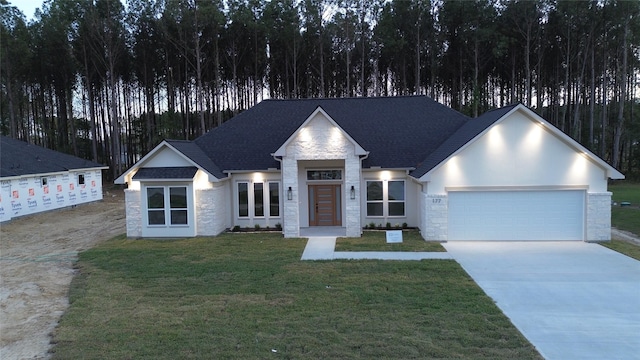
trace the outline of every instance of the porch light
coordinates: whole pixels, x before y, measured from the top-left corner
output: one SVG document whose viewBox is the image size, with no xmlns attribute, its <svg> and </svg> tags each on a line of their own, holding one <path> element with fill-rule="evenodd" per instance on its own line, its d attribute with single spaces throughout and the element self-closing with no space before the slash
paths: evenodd
<svg viewBox="0 0 640 360">
<path fill-rule="evenodd" d="M 350 189 L 350 197 L 351 199 L 355 199 L 355 189 L 353 185 L 352 185 Z"/>
<path fill-rule="evenodd" d="M 289 186 L 287 192 L 287 198 L 288 200 L 292 200 L 292 188 L 293 187 Z"/>
</svg>

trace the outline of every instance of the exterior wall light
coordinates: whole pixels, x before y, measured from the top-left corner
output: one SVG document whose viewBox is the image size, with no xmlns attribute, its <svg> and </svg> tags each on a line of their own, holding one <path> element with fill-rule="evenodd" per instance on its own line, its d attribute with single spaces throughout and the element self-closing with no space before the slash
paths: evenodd
<svg viewBox="0 0 640 360">
<path fill-rule="evenodd" d="M 355 199 L 355 189 L 353 185 L 352 185 L 350 189 L 350 197 L 351 199 Z"/>
<path fill-rule="evenodd" d="M 293 187 L 289 186 L 287 192 L 287 198 L 288 200 L 292 200 L 293 196 L 292 192 L 292 188 Z"/>
</svg>

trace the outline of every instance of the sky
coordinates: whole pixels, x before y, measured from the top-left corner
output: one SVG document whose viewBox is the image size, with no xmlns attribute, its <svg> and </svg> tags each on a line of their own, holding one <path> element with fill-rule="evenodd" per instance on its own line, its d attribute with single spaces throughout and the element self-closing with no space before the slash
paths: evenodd
<svg viewBox="0 0 640 360">
<path fill-rule="evenodd" d="M 28 21 L 34 19 L 35 8 L 42 8 L 43 0 L 8 0 L 11 5 L 16 7 L 22 11 Z"/>
</svg>

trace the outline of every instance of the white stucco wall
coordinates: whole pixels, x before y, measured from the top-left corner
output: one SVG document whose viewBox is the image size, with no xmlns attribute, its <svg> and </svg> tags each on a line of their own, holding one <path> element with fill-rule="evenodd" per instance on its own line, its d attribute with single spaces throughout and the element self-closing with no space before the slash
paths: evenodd
<svg viewBox="0 0 640 360">
<path fill-rule="evenodd" d="M 506 119 L 492 128 L 482 137 L 467 147 L 460 153 L 447 161 L 444 165 L 434 171 L 428 186 L 428 193 L 433 194 L 446 194 L 446 187 L 458 187 L 509 186 L 513 187 L 532 186 L 588 186 L 588 192 L 606 192 L 607 182 L 605 170 L 582 154 L 570 147 L 543 127 L 520 112 L 516 112 Z"/>
<path fill-rule="evenodd" d="M 157 151 L 142 164 L 141 163 L 142 167 L 182 167 L 193 166 L 193 164 L 188 161 L 182 156 L 170 148 L 165 146 Z"/>
<path fill-rule="evenodd" d="M 2 189 L 0 193 L 0 221 L 5 221 L 13 218 L 95 201 L 103 199 L 101 170 L 72 171 L 64 172 L 65 173 L 35 175 L 2 180 Z M 78 180 L 80 174 L 84 175 L 85 183 L 81 185 Z M 43 185 L 43 178 L 46 178 L 46 185 Z"/>
<path fill-rule="evenodd" d="M 282 170 L 283 188 L 285 193 L 290 186 L 293 192 L 293 200 L 284 200 L 284 231 L 285 237 L 299 237 L 299 229 L 304 220 L 308 225 L 308 211 L 302 212 L 301 209 L 308 209 L 308 204 L 302 195 L 308 191 L 306 182 L 302 183 L 299 179 L 300 171 L 305 171 L 299 165 L 299 161 L 305 161 L 305 168 L 310 163 L 306 161 L 344 160 L 344 169 L 342 187 L 344 210 L 344 218 L 343 225 L 346 229 L 347 236 L 361 236 L 360 196 L 360 158 L 356 154 L 356 146 L 344 133 L 341 129 L 335 126 L 319 111 L 300 130 L 297 134 L 287 145 L 282 160 Z M 344 196 L 346 189 L 350 189 L 353 185 L 356 193 L 356 199 Z"/>
<path fill-rule="evenodd" d="M 428 182 L 424 184 L 421 227 L 424 238 L 430 240 L 447 239 L 446 208 L 448 190 L 460 189 L 477 190 L 487 189 L 534 190 L 575 189 L 587 189 L 587 198 L 585 220 L 585 240 L 610 240 L 610 195 L 607 191 L 607 171 L 585 155 L 570 146 L 539 123 L 523 113 L 518 111 L 509 116 L 440 167 L 433 171 Z M 440 196 L 443 198 L 437 206 L 432 202 Z"/>
</svg>

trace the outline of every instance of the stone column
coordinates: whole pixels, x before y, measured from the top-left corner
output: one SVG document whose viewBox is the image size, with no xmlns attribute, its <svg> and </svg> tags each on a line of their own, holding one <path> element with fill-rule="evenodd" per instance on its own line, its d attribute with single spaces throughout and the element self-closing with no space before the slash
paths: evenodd
<svg viewBox="0 0 640 360">
<path fill-rule="evenodd" d="M 298 185 L 298 165 L 297 160 L 285 157 L 282 161 L 282 170 L 283 200 L 284 207 L 283 216 L 283 223 L 284 237 L 288 238 L 299 237 L 300 230 L 299 227 L 299 193 L 300 189 Z M 290 186 L 292 190 L 292 200 L 288 200 L 288 190 Z"/>
<path fill-rule="evenodd" d="M 611 192 L 606 192 L 602 193 L 587 193 L 586 233 L 585 238 L 586 241 L 607 241 L 611 240 Z"/>
<path fill-rule="evenodd" d="M 126 225 L 127 237 L 142 237 L 142 225 L 141 202 L 141 190 L 124 189 L 125 197 Z"/>
<path fill-rule="evenodd" d="M 448 238 L 448 200 L 446 195 L 426 194 L 422 193 L 421 206 L 422 206 L 421 233 L 424 239 L 430 241 L 446 241 Z"/>
<path fill-rule="evenodd" d="M 351 237 L 360 237 L 362 232 L 361 225 L 360 187 L 360 159 L 356 156 L 348 156 L 345 160 L 345 176 L 344 180 L 345 192 L 345 200 L 346 236 Z M 353 186 L 355 191 L 355 199 L 351 199 L 351 186 Z"/>
</svg>

